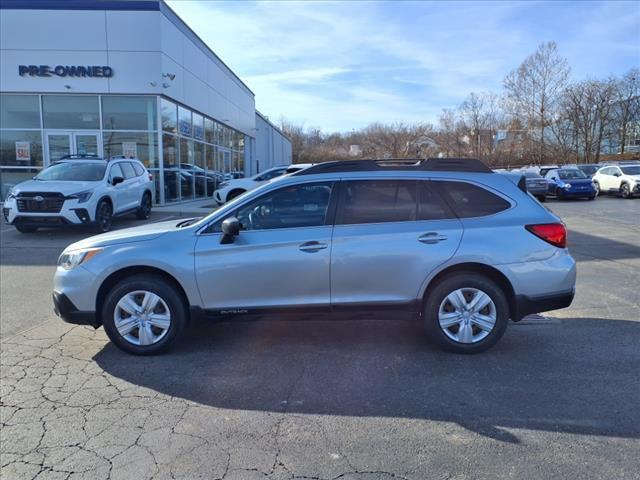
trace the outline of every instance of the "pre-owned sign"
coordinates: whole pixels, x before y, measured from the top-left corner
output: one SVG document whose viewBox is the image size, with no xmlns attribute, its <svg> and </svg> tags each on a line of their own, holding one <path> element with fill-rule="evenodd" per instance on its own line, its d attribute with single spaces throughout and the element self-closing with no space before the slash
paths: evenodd
<svg viewBox="0 0 640 480">
<path fill-rule="evenodd" d="M 76 66 L 60 65 L 53 67 L 46 65 L 18 65 L 19 76 L 46 77 L 56 76 L 61 77 L 88 77 L 107 78 L 113 76 L 113 69 L 108 66 Z"/>
</svg>

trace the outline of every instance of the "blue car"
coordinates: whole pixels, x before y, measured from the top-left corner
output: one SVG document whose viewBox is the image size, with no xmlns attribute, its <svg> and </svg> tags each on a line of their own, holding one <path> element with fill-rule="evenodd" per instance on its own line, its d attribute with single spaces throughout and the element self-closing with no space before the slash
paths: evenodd
<svg viewBox="0 0 640 480">
<path fill-rule="evenodd" d="M 591 178 L 585 174 L 582 170 L 575 168 L 556 168 L 548 171 L 545 176 L 548 181 L 548 194 L 554 196 L 559 200 L 571 198 L 586 198 L 590 200 L 595 199 L 597 192 Z"/>
</svg>

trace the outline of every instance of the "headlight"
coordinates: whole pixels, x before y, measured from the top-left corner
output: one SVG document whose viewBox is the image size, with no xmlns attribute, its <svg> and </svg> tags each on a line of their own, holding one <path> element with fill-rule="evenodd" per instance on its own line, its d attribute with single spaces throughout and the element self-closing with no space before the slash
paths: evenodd
<svg viewBox="0 0 640 480">
<path fill-rule="evenodd" d="M 220 188 L 220 189 L 228 186 L 229 185 L 229 181 L 225 181 L 221 183 L 220 183 L 218 188 Z"/>
<path fill-rule="evenodd" d="M 9 201 L 16 198 L 16 192 L 12 189 L 10 189 L 8 193 L 5 201 Z"/>
<path fill-rule="evenodd" d="M 63 252 L 58 259 L 58 266 L 59 266 L 67 270 L 71 270 L 83 263 L 86 263 L 96 255 L 102 251 L 102 248 L 87 248 L 76 250 Z"/>
<path fill-rule="evenodd" d="M 565 184 L 564 184 L 563 188 L 568 189 L 570 189 L 572 185 L 568 183 L 567 183 Z"/>
<path fill-rule="evenodd" d="M 80 192 L 69 196 L 69 198 L 78 199 L 78 203 L 83 203 L 89 200 L 93 192 L 92 190 L 88 190 L 86 191 Z"/>
</svg>

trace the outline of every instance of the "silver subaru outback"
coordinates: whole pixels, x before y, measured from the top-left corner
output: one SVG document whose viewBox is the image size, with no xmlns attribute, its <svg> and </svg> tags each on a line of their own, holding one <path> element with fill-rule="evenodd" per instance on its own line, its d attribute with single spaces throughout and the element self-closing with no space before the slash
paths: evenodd
<svg viewBox="0 0 640 480">
<path fill-rule="evenodd" d="M 319 164 L 275 180 L 237 198 L 205 218 L 164 222 L 98 235 L 71 245 L 61 254 L 55 276 L 53 298 L 56 313 L 68 322 L 104 327 L 113 344 L 132 354 L 155 354 L 176 343 L 194 318 L 309 311 L 397 310 L 412 313 L 423 323 L 427 336 L 444 349 L 461 353 L 476 353 L 491 347 L 503 336 L 509 320 L 516 322 L 528 314 L 568 307 L 574 298 L 576 266 L 566 247 L 566 231 L 563 223 L 528 194 L 524 183 L 492 172 L 481 161 L 466 159 L 431 159 L 407 161 L 344 161 Z"/>
</svg>

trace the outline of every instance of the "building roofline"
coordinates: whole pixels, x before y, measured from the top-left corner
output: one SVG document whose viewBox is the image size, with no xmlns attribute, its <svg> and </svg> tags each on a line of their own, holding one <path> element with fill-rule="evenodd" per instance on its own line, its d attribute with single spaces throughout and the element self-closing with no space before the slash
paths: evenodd
<svg viewBox="0 0 640 480">
<path fill-rule="evenodd" d="M 264 115 L 256 109 L 255 111 L 256 115 L 260 117 L 261 119 L 267 123 L 274 129 L 277 131 L 285 138 L 291 143 L 291 139 L 277 126 L 272 122 L 270 121 L 268 117 Z"/>
<path fill-rule="evenodd" d="M 82 10 L 105 11 L 159 11 L 184 34 L 206 55 L 211 59 L 220 63 L 231 75 L 236 82 L 255 98 L 255 94 L 239 77 L 180 17 L 164 0 L 42 0 L 0 0 L 0 10 L 6 9 L 25 10 Z"/>
</svg>

